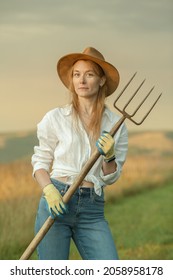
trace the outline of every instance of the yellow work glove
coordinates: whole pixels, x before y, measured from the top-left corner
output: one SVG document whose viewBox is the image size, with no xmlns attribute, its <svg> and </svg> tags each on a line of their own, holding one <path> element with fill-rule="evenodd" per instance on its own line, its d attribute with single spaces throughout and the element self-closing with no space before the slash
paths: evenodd
<svg viewBox="0 0 173 280">
<path fill-rule="evenodd" d="M 115 158 L 115 148 L 114 150 L 115 143 L 114 139 L 108 132 L 104 131 L 103 131 L 101 135 L 97 141 L 96 140 L 96 145 L 101 155 L 103 155 L 104 159 L 105 162 L 109 162 L 114 160 Z"/>
<path fill-rule="evenodd" d="M 67 208 L 62 199 L 62 197 L 60 193 L 55 187 L 53 184 L 50 184 L 43 188 L 44 198 L 46 199 L 48 210 L 52 218 L 55 219 L 57 215 L 58 216 L 62 216 L 65 213 L 67 212 Z"/>
</svg>

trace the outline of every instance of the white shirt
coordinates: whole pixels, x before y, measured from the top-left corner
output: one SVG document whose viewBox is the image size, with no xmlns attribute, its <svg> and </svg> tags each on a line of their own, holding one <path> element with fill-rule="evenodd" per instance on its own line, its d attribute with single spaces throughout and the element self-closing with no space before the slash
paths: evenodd
<svg viewBox="0 0 173 280">
<path fill-rule="evenodd" d="M 72 120 L 72 105 L 68 105 L 64 107 L 53 109 L 46 114 L 37 126 L 37 135 L 39 142 L 39 146 L 34 146 L 34 153 L 32 157 L 33 173 L 34 174 L 36 170 L 45 169 L 49 174 L 51 165 L 52 169 L 50 175 L 51 178 L 64 177 L 68 177 L 67 184 L 72 184 L 91 155 L 91 148 L 89 138 L 81 122 L 79 122 L 80 130 L 81 133 L 75 129 Z M 94 183 L 94 187 L 96 194 L 101 195 L 101 187 L 112 184 L 119 178 L 126 156 L 128 145 L 128 136 L 125 124 L 122 124 L 120 128 L 114 137 L 115 139 L 115 151 L 117 168 L 116 172 L 104 176 L 102 169 L 102 163 L 103 159 L 101 155 L 99 158 L 90 170 L 84 180 Z M 105 130 L 109 132 L 117 121 L 121 118 L 106 107 L 103 114 L 101 127 L 101 131 Z"/>
</svg>

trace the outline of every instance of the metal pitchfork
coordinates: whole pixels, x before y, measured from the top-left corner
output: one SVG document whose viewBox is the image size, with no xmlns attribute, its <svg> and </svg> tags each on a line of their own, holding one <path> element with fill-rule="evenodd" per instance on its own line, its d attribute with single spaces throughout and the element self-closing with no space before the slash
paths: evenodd
<svg viewBox="0 0 173 280">
<path fill-rule="evenodd" d="M 125 120 L 126 119 L 128 119 L 137 125 L 141 125 L 155 106 L 161 96 L 162 93 L 159 95 L 152 105 L 148 111 L 139 122 L 135 121 L 133 118 L 136 114 L 137 112 L 149 96 L 153 90 L 154 88 L 153 86 L 151 89 L 137 107 L 132 114 L 129 114 L 126 110 L 129 105 L 134 98 L 137 94 L 139 90 L 142 86 L 145 81 L 144 79 L 142 82 L 128 101 L 122 110 L 118 108 L 116 104 L 124 92 L 136 75 L 136 73 L 135 73 L 123 89 L 114 102 L 114 107 L 123 115 L 119 120 L 113 127 L 110 132 L 111 135 L 114 136 L 122 124 Z M 96 161 L 100 156 L 100 154 L 97 148 L 96 148 L 90 158 L 82 169 L 80 173 L 73 184 L 70 187 L 63 197 L 63 199 L 64 203 L 68 203 L 72 196 L 80 185 Z M 48 217 L 48 218 L 43 225 L 20 258 L 20 260 L 25 260 L 29 259 L 32 254 L 35 250 L 38 245 L 44 237 L 53 224 L 55 220 L 50 217 Z"/>
</svg>

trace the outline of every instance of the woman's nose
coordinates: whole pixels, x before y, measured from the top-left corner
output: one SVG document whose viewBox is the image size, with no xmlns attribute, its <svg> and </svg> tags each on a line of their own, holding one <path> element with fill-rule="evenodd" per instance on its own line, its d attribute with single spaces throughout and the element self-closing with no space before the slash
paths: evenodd
<svg viewBox="0 0 173 280">
<path fill-rule="evenodd" d="M 85 83 L 85 75 L 81 75 L 80 79 L 80 83 L 83 83 L 81 84 Z"/>
</svg>

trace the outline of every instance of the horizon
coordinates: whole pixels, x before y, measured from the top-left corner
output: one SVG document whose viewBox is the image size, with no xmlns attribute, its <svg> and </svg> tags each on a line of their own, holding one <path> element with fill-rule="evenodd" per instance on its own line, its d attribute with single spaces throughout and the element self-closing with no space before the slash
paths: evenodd
<svg viewBox="0 0 173 280">
<path fill-rule="evenodd" d="M 130 155 L 131 156 L 137 155 L 142 157 L 145 154 L 149 156 L 153 155 L 155 158 L 156 154 L 161 160 L 164 156 L 170 158 L 173 152 L 173 131 L 145 131 L 139 130 L 137 131 L 129 131 L 128 150 L 128 159 Z M 4 134 L 0 133 L 0 165 L 2 166 L 3 164 L 10 163 L 20 160 L 26 160 L 26 161 L 30 160 L 34 151 L 34 147 L 38 145 L 38 141 L 37 137 L 36 130 L 29 131 L 15 132 L 11 133 L 9 132 Z"/>
<path fill-rule="evenodd" d="M 0 136 L 14 135 L 18 137 L 24 137 L 30 134 L 34 134 L 35 133 L 36 135 L 37 131 L 37 128 L 34 129 L 22 130 L 1 131 L 0 132 Z M 130 128 L 130 129 L 127 127 L 129 133 L 131 134 L 136 133 L 134 134 L 139 133 L 166 133 L 173 132 L 173 129 L 152 129 L 154 128 L 150 129 L 145 128 L 143 129 L 136 129 Z"/>
</svg>

